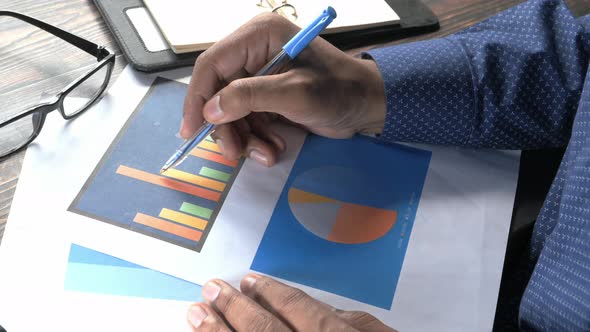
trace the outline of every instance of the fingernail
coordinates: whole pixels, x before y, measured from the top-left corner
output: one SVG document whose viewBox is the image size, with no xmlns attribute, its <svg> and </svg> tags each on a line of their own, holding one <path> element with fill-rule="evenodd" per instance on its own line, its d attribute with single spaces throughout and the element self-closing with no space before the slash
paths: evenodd
<svg viewBox="0 0 590 332">
<path fill-rule="evenodd" d="M 286 147 L 285 144 L 284 140 L 278 135 L 274 133 L 269 133 L 270 137 L 276 147 L 278 148 L 279 152 L 284 152 Z"/>
<path fill-rule="evenodd" d="M 204 112 L 209 120 L 215 121 L 219 120 L 223 118 L 224 114 L 220 106 L 220 95 L 217 95 L 211 100 L 206 103 L 204 110 Z"/>
<path fill-rule="evenodd" d="M 220 139 L 219 139 L 215 141 L 219 148 L 221 152 L 222 155 L 224 152 L 224 150 L 223 141 Z"/>
<path fill-rule="evenodd" d="M 176 135 L 177 138 L 182 138 L 182 134 L 181 133 L 183 129 L 184 125 L 184 116 L 181 120 L 178 133 Z"/>
<path fill-rule="evenodd" d="M 262 164 L 266 166 L 268 166 L 268 158 L 257 150 L 251 150 L 249 157 Z"/>
<path fill-rule="evenodd" d="M 207 317 L 207 313 L 199 306 L 195 305 L 190 308 L 188 314 L 188 319 L 191 325 L 196 328 L 200 326 L 204 319 Z"/>
<path fill-rule="evenodd" d="M 242 288 L 243 286 L 243 291 L 248 291 L 252 290 L 255 284 L 260 277 L 260 276 L 253 274 L 249 274 L 243 279 Z"/>
<path fill-rule="evenodd" d="M 210 302 L 214 302 L 218 296 L 221 290 L 220 286 L 213 282 L 207 282 L 203 288 L 202 291 L 202 296 L 207 300 Z"/>
</svg>

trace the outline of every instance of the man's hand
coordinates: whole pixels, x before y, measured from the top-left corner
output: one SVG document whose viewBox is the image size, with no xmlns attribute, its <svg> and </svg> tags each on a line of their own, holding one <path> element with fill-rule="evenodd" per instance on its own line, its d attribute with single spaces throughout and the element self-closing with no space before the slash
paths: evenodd
<svg viewBox="0 0 590 332">
<path fill-rule="evenodd" d="M 313 299 L 301 290 L 287 286 L 270 278 L 254 274 L 249 274 L 242 281 L 240 286 L 242 293 L 221 280 L 210 280 L 203 288 L 202 293 L 207 302 L 194 304 L 188 311 L 188 320 L 194 331 L 249 331 L 270 331 L 274 332 L 289 331 L 359 331 L 396 332 L 371 315 L 363 312 L 354 312 L 337 310 L 326 304 Z"/>
<path fill-rule="evenodd" d="M 219 125 L 214 135 L 226 158 L 233 159 L 246 155 L 267 166 L 271 166 L 276 162 L 277 154 L 286 148 L 284 140 L 270 129 L 270 122 L 278 118 L 285 119 L 319 135 L 335 138 L 347 138 L 358 132 L 380 132 L 384 124 L 386 106 L 383 81 L 374 61 L 355 58 L 342 52 L 321 38 L 316 38 L 293 62 L 290 69 L 280 74 L 261 77 L 251 77 L 281 50 L 282 46 L 299 31 L 298 27 L 278 14 L 264 14 L 255 18 L 199 56 L 196 62 L 184 105 L 184 113 L 180 133 L 185 138 L 191 136 L 202 123 L 204 118 L 211 123 Z"/>
</svg>

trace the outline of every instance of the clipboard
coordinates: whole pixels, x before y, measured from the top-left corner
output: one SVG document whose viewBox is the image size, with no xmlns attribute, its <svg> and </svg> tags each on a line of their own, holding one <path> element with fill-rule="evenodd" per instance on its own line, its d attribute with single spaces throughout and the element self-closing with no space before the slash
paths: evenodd
<svg viewBox="0 0 590 332">
<path fill-rule="evenodd" d="M 186 66 L 192 66 L 201 52 L 195 52 L 179 54 L 174 53 L 165 42 L 151 16 L 141 0 L 93 0 L 96 6 L 121 49 L 123 54 L 129 63 L 137 70 L 145 72 L 156 72 Z M 370 44 L 394 40 L 417 34 L 434 31 L 439 28 L 439 21 L 429 8 L 419 0 L 384 0 L 400 16 L 400 21 L 393 25 L 339 33 L 321 36 L 342 50 Z"/>
</svg>

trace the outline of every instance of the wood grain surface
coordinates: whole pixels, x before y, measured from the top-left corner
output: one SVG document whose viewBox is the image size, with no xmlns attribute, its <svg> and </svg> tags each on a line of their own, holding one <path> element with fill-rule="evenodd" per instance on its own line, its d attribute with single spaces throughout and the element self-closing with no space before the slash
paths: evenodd
<svg viewBox="0 0 590 332">
<path fill-rule="evenodd" d="M 25 24 L 20 24 L 9 18 L 0 17 L 0 118 L 7 114 L 13 114 L 39 101 L 43 94 L 55 91 L 83 72 L 92 64 L 86 55 L 76 49 L 60 43 L 53 37 Z M 114 82 L 126 64 L 125 60 L 91 0 L 0 0 L 0 10 L 13 10 L 32 16 L 109 48 L 117 54 L 116 65 L 111 83 Z M 516 0 L 423 0 L 439 18 L 441 27 L 438 31 L 428 34 L 386 43 L 393 44 L 443 36 L 460 30 L 521 2 Z M 0 242 L 2 237 L 19 176 L 24 154 L 22 152 L 0 161 Z M 590 13 L 590 0 L 571 0 L 566 1 L 576 16 Z M 364 47 L 348 51 L 354 54 L 369 47 Z M 386 44 L 370 46 L 375 47 Z"/>
</svg>

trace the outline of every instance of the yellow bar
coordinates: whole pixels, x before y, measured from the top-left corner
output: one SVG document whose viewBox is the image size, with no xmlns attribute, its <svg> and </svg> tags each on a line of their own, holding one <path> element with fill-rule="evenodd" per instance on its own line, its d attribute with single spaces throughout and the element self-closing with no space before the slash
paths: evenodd
<svg viewBox="0 0 590 332">
<path fill-rule="evenodd" d="M 211 151 L 219 153 L 222 153 L 218 145 L 215 143 L 204 140 L 200 144 L 199 142 L 198 147 Z"/>
<path fill-rule="evenodd" d="M 226 185 L 225 183 L 207 178 L 171 168 L 162 174 L 165 176 L 176 179 L 203 187 L 215 190 L 222 192 L 225 189 Z"/>
<path fill-rule="evenodd" d="M 207 224 L 207 221 L 203 219 L 195 217 L 182 213 L 165 208 L 161 210 L 159 215 L 160 217 L 180 223 L 191 227 L 199 229 L 204 230 Z"/>
</svg>

